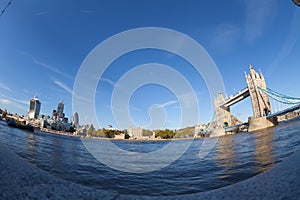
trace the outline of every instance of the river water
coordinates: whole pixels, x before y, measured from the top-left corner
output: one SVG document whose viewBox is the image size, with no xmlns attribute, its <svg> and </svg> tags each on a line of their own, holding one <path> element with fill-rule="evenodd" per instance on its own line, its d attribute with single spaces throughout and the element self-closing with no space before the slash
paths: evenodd
<svg viewBox="0 0 300 200">
<path fill-rule="evenodd" d="M 56 177 L 97 189 L 102 189 L 126 194 L 145 195 L 170 195 L 189 194 L 199 192 L 207 191 L 235 183 L 247 179 L 272 167 L 283 160 L 290 155 L 300 146 L 300 119 L 280 123 L 279 126 L 252 133 L 241 133 L 229 136 L 221 137 L 217 140 L 216 144 L 204 158 L 199 158 L 200 149 L 203 139 L 194 140 L 186 152 L 177 160 L 170 165 L 160 170 L 148 173 L 144 173 L 138 174 L 134 173 L 122 172 L 109 168 L 97 160 L 88 152 L 79 138 L 49 134 L 50 133 L 38 132 L 34 133 L 12 128 L 2 124 L 0 126 L 0 140 L 8 145 L 17 154 L 36 166 L 56 176 Z M 147 149 L 156 149 L 161 148 L 169 142 L 167 141 L 114 141 L 120 148 L 131 151 L 147 151 Z M 104 152 L 102 153 L 113 154 L 113 152 Z M 216 140 L 214 139 L 208 138 L 207 140 Z"/>
</svg>

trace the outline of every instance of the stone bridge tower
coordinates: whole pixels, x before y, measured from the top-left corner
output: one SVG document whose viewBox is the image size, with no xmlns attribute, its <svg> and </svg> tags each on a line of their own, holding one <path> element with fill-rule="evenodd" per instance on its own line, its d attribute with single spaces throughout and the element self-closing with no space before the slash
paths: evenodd
<svg viewBox="0 0 300 200">
<path fill-rule="evenodd" d="M 253 69 L 252 65 L 250 65 L 250 71 L 249 75 L 245 74 L 248 87 L 251 99 L 253 111 L 254 118 L 264 117 L 272 113 L 271 109 L 270 102 L 268 95 L 264 93 L 260 90 L 257 88 L 259 87 L 266 90 L 266 83 L 263 75 L 261 71 L 259 74 Z"/>
<path fill-rule="evenodd" d="M 266 90 L 266 83 L 263 75 L 261 72 L 257 73 L 250 64 L 250 73 L 248 74 L 245 73 L 247 85 L 247 87 L 229 98 L 225 98 L 220 92 L 214 100 L 216 115 L 216 120 L 212 123 L 213 127 L 221 129 L 223 127 L 236 125 L 238 120 L 232 121 L 233 118 L 230 113 L 230 106 L 235 104 L 250 96 L 251 100 L 253 113 L 253 117 L 248 117 L 248 131 L 250 132 L 262 129 L 273 126 L 277 124 L 277 117 L 272 116 L 268 116 L 272 114 L 270 103 L 269 96 L 260 90 L 259 88 Z M 226 129 L 223 133 L 225 134 Z"/>
<path fill-rule="evenodd" d="M 214 102 L 216 114 L 216 122 L 215 126 L 223 127 L 224 125 L 231 126 L 231 120 L 230 107 L 224 107 L 220 106 L 221 104 L 225 102 L 226 99 L 225 98 L 221 92 L 220 91 L 215 99 L 214 97 Z"/>
<path fill-rule="evenodd" d="M 250 66 L 250 73 L 247 75 L 246 73 L 246 79 L 250 96 L 251 98 L 253 113 L 253 117 L 249 117 L 248 122 L 249 126 L 248 127 L 248 131 L 250 132 L 270 127 L 277 125 L 278 123 L 277 117 L 273 117 L 269 118 L 267 116 L 271 114 L 271 110 L 270 101 L 268 95 L 262 92 L 258 87 L 263 88 L 261 89 L 266 89 L 266 83 L 263 74 L 260 72 L 259 74 L 255 71 L 251 65 Z"/>
</svg>

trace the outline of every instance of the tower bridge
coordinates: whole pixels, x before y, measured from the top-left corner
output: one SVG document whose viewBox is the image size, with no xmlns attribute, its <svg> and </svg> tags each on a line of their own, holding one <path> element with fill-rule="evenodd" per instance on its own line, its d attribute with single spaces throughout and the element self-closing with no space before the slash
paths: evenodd
<svg viewBox="0 0 300 200">
<path fill-rule="evenodd" d="M 282 115 L 300 108 L 300 98 L 296 98 L 288 97 L 284 95 L 277 93 L 267 88 L 265 79 L 261 71 L 257 72 L 254 69 L 250 64 L 250 73 L 245 75 L 247 87 L 241 90 L 235 94 L 228 98 L 225 98 L 222 93 L 218 93 L 218 94 L 214 100 L 216 115 L 216 120 L 212 124 L 213 130 L 217 130 L 217 135 L 223 135 L 227 132 L 231 132 L 237 128 L 241 126 L 248 126 L 248 130 L 249 132 L 258 130 L 274 126 L 278 124 L 277 116 Z M 248 118 L 248 122 L 242 122 L 230 114 L 230 107 L 235 104 L 247 98 L 250 97 L 253 111 L 253 116 Z M 290 108 L 276 113 L 272 113 L 271 105 L 269 96 L 274 99 L 283 103 L 293 104 L 294 106 Z"/>
<path fill-rule="evenodd" d="M 241 101 L 250 96 L 249 90 L 247 86 L 246 88 L 245 88 L 229 98 L 219 105 L 221 107 L 225 107 L 223 108 L 229 107 Z"/>
</svg>

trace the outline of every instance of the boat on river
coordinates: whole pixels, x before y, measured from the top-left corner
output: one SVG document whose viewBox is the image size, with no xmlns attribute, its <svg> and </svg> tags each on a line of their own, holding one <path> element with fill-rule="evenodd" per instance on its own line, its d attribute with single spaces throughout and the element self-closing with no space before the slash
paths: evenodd
<svg viewBox="0 0 300 200">
<path fill-rule="evenodd" d="M 7 121 L 7 125 L 11 127 L 18 128 L 20 129 L 29 131 L 34 132 L 34 128 L 33 126 L 29 124 L 24 124 L 26 125 L 19 123 L 18 123 L 12 118 Z"/>
</svg>

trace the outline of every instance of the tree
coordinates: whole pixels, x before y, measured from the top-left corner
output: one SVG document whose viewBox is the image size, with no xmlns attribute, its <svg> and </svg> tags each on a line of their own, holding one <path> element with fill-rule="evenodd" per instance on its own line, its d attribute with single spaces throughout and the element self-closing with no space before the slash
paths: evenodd
<svg viewBox="0 0 300 200">
<path fill-rule="evenodd" d="M 113 130 L 109 130 L 105 129 L 103 130 L 106 137 L 109 138 L 113 138 L 114 136 L 114 131 Z"/>
<path fill-rule="evenodd" d="M 194 136 L 194 131 L 189 128 L 184 128 L 186 129 L 179 130 L 177 131 L 175 137 L 180 138 L 189 138 Z"/>
<path fill-rule="evenodd" d="M 92 123 L 91 123 L 87 131 L 87 135 L 92 135 L 95 130 L 95 128 L 94 128 Z"/>
<path fill-rule="evenodd" d="M 145 136 L 149 136 L 150 138 L 153 134 L 154 133 L 150 130 L 143 129 L 142 135 Z"/>
<path fill-rule="evenodd" d="M 69 132 L 74 133 L 76 131 L 72 125 L 69 130 Z"/>
<path fill-rule="evenodd" d="M 163 130 L 159 130 L 155 131 L 156 133 L 155 137 L 161 137 L 163 139 L 169 139 L 174 137 L 175 135 L 174 131 L 167 129 Z"/>
</svg>

